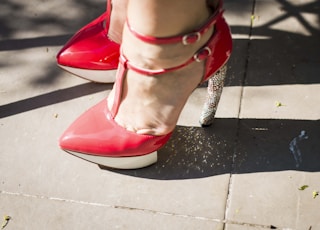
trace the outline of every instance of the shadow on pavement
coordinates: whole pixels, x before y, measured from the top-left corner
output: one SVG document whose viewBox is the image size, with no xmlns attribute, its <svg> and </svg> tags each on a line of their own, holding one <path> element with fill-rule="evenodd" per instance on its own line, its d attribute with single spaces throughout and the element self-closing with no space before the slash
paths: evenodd
<svg viewBox="0 0 320 230">
<path fill-rule="evenodd" d="M 158 163 L 147 168 L 136 170 L 112 170 L 118 173 L 138 177 L 163 180 L 169 180 L 199 178 L 230 173 L 247 173 L 292 170 L 315 172 L 320 170 L 320 127 L 319 121 L 299 120 L 216 119 L 214 125 L 207 129 L 192 127 L 177 127 L 171 139 L 165 147 L 159 151 L 159 159 Z M 295 6 L 284 0 L 277 0 L 284 14 L 276 19 L 270 14 L 270 21 L 260 26 L 248 27 L 235 25 L 231 27 L 233 34 L 258 36 L 266 38 L 261 40 L 239 39 L 234 39 L 234 51 L 230 61 L 226 86 L 255 86 L 289 84 L 311 84 L 320 83 L 319 76 L 320 31 L 305 20 L 303 14 L 317 15 L 317 19 L 319 24 L 320 1 L 315 0 Z M 42 2 L 42 15 L 34 15 L 30 5 L 25 1 L 16 1 L 2 0 L 1 4 L 0 27 L 1 38 L 0 45 L 0 51 L 6 51 L 19 50 L 41 46 L 52 46 L 63 45 L 75 31 L 99 15 L 104 9 L 104 3 L 86 0 L 76 1 L 72 10 L 76 10 L 75 16 L 67 19 L 61 15 L 54 15 L 55 7 L 63 7 L 64 1 L 51 5 L 52 1 Z M 6 117 L 79 97 L 104 90 L 107 86 L 89 83 L 62 90 L 58 90 L 34 97 L 25 99 L 1 106 L 0 117 Z M 272 29 L 274 25 L 289 17 L 295 17 L 298 22 L 302 24 L 310 35 Z M 252 1 L 246 4 L 241 1 L 225 1 L 228 13 L 242 15 L 247 13 L 246 5 L 252 6 Z M 57 75 L 54 70 L 51 74 L 45 73 L 38 77 L 45 80 L 33 82 L 38 83 L 53 84 L 48 78 L 53 78 Z M 26 34 L 30 31 L 37 34 L 34 38 L 22 37 L 18 34 Z M 48 26 L 55 28 L 58 34 L 47 35 Z M 4 65 L 6 57 L 0 57 L 0 66 Z M 234 7 L 228 10 L 228 5 Z M 261 55 L 253 56 L 252 53 Z M 267 0 L 262 4 L 268 4 Z M 20 63 L 14 63 L 17 67 Z"/>
<path fill-rule="evenodd" d="M 118 173 L 138 177 L 163 180 L 169 180 L 201 178 L 229 173 L 244 173 L 267 172 L 289 170 L 316 172 L 320 171 L 320 120 L 315 121 L 299 120 L 270 120 L 244 119 L 240 120 L 236 119 L 216 119 L 214 125 L 209 128 L 184 127 L 178 126 L 175 131 L 171 139 L 164 148 L 158 152 L 158 162 L 150 167 L 134 170 L 110 170 Z"/>
<path fill-rule="evenodd" d="M 83 96 L 88 95 L 107 90 L 111 90 L 112 86 L 111 84 L 98 84 L 89 82 L 79 85 L 47 93 L 33 97 L 14 102 L 0 106 L 0 118 L 4 118 L 10 116 L 16 115 L 21 113 L 26 112 L 43 107 L 62 102 L 74 99 Z"/>
</svg>

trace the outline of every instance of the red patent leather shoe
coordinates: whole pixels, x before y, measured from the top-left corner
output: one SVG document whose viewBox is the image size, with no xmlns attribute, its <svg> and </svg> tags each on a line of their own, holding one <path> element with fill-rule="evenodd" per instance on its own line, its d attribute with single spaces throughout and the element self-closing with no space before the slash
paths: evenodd
<svg viewBox="0 0 320 230">
<path fill-rule="evenodd" d="M 123 84 L 126 78 L 126 73 L 128 69 L 147 75 L 154 77 L 162 77 L 157 75 L 183 68 L 193 62 L 205 62 L 205 69 L 202 81 L 206 81 L 221 69 L 228 60 L 231 53 L 232 43 L 229 27 L 222 16 L 221 4 L 214 12 L 205 25 L 195 32 L 182 36 L 177 36 L 166 38 L 157 38 L 143 35 L 136 32 L 127 24 L 133 34 L 145 42 L 157 44 L 182 42 L 186 45 L 195 43 L 210 28 L 215 26 L 214 32 L 208 42 L 190 58 L 187 62 L 175 67 L 167 69 L 151 70 L 145 69 L 134 65 L 121 53 L 115 86 L 115 96 L 112 108 L 108 108 L 106 99 L 97 104 L 79 117 L 64 133 L 60 139 L 60 147 L 67 152 L 84 159 L 98 164 L 113 168 L 126 169 L 141 168 L 152 164 L 157 161 L 157 150 L 164 146 L 171 136 L 171 132 L 163 136 L 143 135 L 129 131 L 117 124 L 114 120 L 118 112 L 121 101 Z"/>
<path fill-rule="evenodd" d="M 108 38 L 108 34 L 111 11 L 111 0 L 107 0 L 107 11 L 90 23 L 78 31 L 66 44 L 57 55 L 57 62 L 60 67 L 69 72 L 78 76 L 94 82 L 107 83 L 111 83 L 115 80 L 114 74 L 106 74 L 106 71 L 117 69 L 119 57 L 119 51 L 120 45 L 114 42 Z"/>
</svg>

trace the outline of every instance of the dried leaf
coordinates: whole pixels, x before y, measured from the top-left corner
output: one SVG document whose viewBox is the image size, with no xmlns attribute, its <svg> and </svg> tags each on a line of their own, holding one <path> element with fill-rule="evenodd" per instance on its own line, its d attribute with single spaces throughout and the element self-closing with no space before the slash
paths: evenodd
<svg viewBox="0 0 320 230">
<path fill-rule="evenodd" d="M 5 215 L 3 218 L 3 223 L 1 227 L 1 229 L 3 229 L 7 226 L 9 221 L 11 218 L 10 216 Z"/>
<path fill-rule="evenodd" d="M 313 197 L 314 199 L 319 195 L 319 191 L 313 191 L 312 195 L 313 193 Z"/>
<path fill-rule="evenodd" d="M 284 105 L 280 102 L 278 100 L 277 102 L 276 100 L 275 105 L 276 107 L 280 107 Z"/>
<path fill-rule="evenodd" d="M 300 187 L 299 190 L 303 191 L 304 190 L 309 187 L 308 185 L 304 185 Z"/>
</svg>

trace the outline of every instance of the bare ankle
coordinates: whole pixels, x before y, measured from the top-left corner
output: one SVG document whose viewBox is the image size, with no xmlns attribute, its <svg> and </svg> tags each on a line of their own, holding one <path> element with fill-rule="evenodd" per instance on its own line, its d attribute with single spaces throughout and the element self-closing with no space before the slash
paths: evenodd
<svg viewBox="0 0 320 230">
<path fill-rule="evenodd" d="M 213 28 L 209 28 L 205 33 L 200 36 L 198 41 L 192 44 L 185 45 L 181 41 L 173 44 L 153 44 L 141 40 L 132 33 L 136 31 L 140 34 L 158 38 L 169 37 L 191 33 L 205 24 L 212 13 L 210 8 L 206 5 L 206 0 L 197 1 L 195 9 L 187 7 L 190 12 L 183 12 L 179 18 L 172 21 L 180 21 L 180 24 L 173 26 L 170 22 L 170 11 L 168 14 L 160 13 L 154 17 L 159 18 L 159 20 L 161 25 L 157 25 L 158 21 L 149 20 L 144 22 L 140 21 L 139 17 L 133 18 L 133 14 L 130 17 L 131 7 L 130 1 L 128 8 L 128 16 L 127 25 L 124 26 L 122 49 L 124 55 L 137 66 L 150 69 L 170 68 L 184 63 L 194 55 L 206 43 L 213 33 Z M 157 1 L 158 7 L 163 7 L 167 4 L 173 7 L 173 10 L 170 8 L 173 13 L 178 4 L 168 3 L 168 0 L 164 0 L 162 1 Z M 140 0 L 142 4 L 148 5 L 150 0 Z M 176 17 L 181 13 L 181 9 L 176 9 L 177 14 Z M 137 14 L 137 10 L 133 6 L 135 14 Z M 181 2 L 182 0 L 174 1 L 174 3 Z M 188 5 L 183 0 L 183 5 Z M 186 0 L 191 2 L 195 0 Z M 193 14 L 193 17 L 188 16 Z"/>
<path fill-rule="evenodd" d="M 111 2 L 112 6 L 111 12 L 110 23 L 108 34 L 108 37 L 112 40 L 120 44 L 122 41 L 122 34 L 124 23 L 125 23 L 127 10 L 128 0 L 119 0 Z"/>
<path fill-rule="evenodd" d="M 206 21 L 208 15 L 210 15 L 211 11 L 207 5 L 207 0 L 160 0 L 140 0 L 138 1 L 129 1 L 127 18 L 135 29 L 143 34 L 158 37 L 167 37 L 190 32 Z"/>
</svg>

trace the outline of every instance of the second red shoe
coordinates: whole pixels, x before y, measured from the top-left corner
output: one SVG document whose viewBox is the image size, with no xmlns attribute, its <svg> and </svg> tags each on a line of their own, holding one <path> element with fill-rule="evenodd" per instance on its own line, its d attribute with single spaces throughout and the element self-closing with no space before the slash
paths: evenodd
<svg viewBox="0 0 320 230">
<path fill-rule="evenodd" d="M 106 83 L 110 83 L 114 82 L 115 74 L 108 74 L 107 71 L 117 69 L 119 57 L 119 51 L 120 45 L 110 39 L 108 35 L 109 26 L 111 10 L 111 0 L 107 0 L 107 11 L 96 19 L 85 26 L 76 33 L 64 46 L 57 55 L 57 62 L 60 67 L 69 72 L 85 79 L 95 82 Z"/>
</svg>

